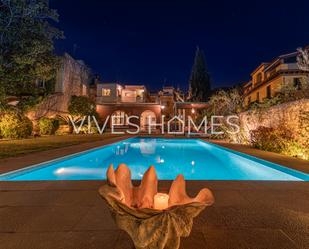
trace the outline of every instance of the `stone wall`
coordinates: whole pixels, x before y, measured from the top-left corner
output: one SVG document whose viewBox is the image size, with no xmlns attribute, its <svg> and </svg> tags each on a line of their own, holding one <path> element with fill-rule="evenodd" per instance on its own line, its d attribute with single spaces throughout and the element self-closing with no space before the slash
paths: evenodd
<svg viewBox="0 0 309 249">
<path fill-rule="evenodd" d="M 84 62 L 80 60 L 76 60 L 69 55 L 70 54 L 65 53 L 61 60 L 61 65 L 57 73 L 57 81 L 55 87 L 55 93 L 62 93 L 66 95 L 71 95 L 69 96 L 76 95 L 78 96 L 83 95 L 89 95 L 89 86 L 92 79 L 91 70 L 86 66 Z"/>
<path fill-rule="evenodd" d="M 250 111 L 244 112 L 240 114 L 240 122 L 243 129 L 244 134 L 247 139 L 250 139 L 250 131 L 255 130 L 259 127 L 262 126 L 273 128 L 277 128 L 283 125 L 290 128 L 296 132 L 298 131 L 299 125 L 300 112 L 302 111 L 309 112 L 309 99 L 304 99 L 296 101 L 290 102 L 278 105 L 266 109 L 255 111 Z"/>
<path fill-rule="evenodd" d="M 92 79 L 91 70 L 81 61 L 76 60 L 69 55 L 70 54 L 65 53 L 62 57 L 60 66 L 57 75 L 56 83 L 55 88 L 55 93 L 49 96 L 33 110 L 26 115 L 32 120 L 37 120 L 43 116 L 48 117 L 53 117 L 57 115 L 65 115 L 68 110 L 69 101 L 73 95 L 80 96 L 82 95 L 87 96 L 89 95 L 89 85 Z"/>
<path fill-rule="evenodd" d="M 29 118 L 33 121 L 35 121 L 41 118 L 42 117 L 54 117 L 58 115 L 66 115 L 69 101 L 69 97 L 63 94 L 59 93 L 58 94 L 54 94 L 49 96 L 41 103 L 39 105 L 35 107 L 35 109 L 30 111 L 26 114 L 28 118 Z"/>
</svg>

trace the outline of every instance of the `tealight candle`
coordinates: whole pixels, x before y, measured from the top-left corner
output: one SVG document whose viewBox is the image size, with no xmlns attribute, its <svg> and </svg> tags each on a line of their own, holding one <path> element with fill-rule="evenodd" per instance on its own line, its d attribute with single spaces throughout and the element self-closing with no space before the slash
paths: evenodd
<svg viewBox="0 0 309 249">
<path fill-rule="evenodd" d="M 157 193 L 154 197 L 154 209 L 160 210 L 167 209 L 168 207 L 169 195 L 164 193 Z"/>
</svg>

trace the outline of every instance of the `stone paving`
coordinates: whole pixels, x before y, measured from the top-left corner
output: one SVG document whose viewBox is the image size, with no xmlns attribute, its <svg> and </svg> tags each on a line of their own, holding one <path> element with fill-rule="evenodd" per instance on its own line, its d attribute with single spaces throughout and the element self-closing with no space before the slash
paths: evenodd
<svg viewBox="0 0 309 249">
<path fill-rule="evenodd" d="M 97 190 L 105 181 L 47 181 L 43 182 L 0 182 L 0 248 L 7 249 L 47 249 L 51 248 L 78 249 L 104 248 L 131 249 L 133 245 L 126 233 L 117 229 L 104 202 L 100 197 Z M 238 249 L 274 249 L 292 249 L 297 248 L 308 249 L 309 241 L 309 182 L 267 182 L 245 181 L 188 181 L 188 193 L 194 195 L 203 187 L 209 187 L 214 193 L 216 200 L 215 204 L 204 211 L 195 221 L 194 228 L 190 237 L 182 239 L 181 248 Z M 160 181 L 159 185 L 160 191 L 169 189 L 170 181 Z"/>
</svg>

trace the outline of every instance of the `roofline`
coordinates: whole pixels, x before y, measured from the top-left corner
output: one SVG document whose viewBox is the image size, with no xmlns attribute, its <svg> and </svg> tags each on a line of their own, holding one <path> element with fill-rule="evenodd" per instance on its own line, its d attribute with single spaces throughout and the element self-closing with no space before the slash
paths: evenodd
<svg viewBox="0 0 309 249">
<path fill-rule="evenodd" d="M 104 84 L 108 84 L 121 85 L 122 87 L 121 83 L 111 82 L 99 82 L 97 83 L 98 85 L 102 84 L 100 85 Z"/>
<path fill-rule="evenodd" d="M 296 51 L 294 52 L 293 52 L 285 54 L 280 55 L 274 58 L 274 59 L 269 62 L 264 62 L 262 63 L 250 74 L 251 76 L 264 65 L 267 65 L 265 69 L 266 70 L 270 67 L 275 63 L 281 59 L 292 56 L 296 55 L 300 52 Z"/>
<path fill-rule="evenodd" d="M 110 84 L 119 85 L 123 87 L 129 86 L 130 87 L 141 87 L 146 88 L 146 86 L 144 85 L 133 85 L 125 84 L 118 82 L 99 82 L 97 83 L 98 85 L 102 84 L 100 85 L 105 84 Z"/>
<path fill-rule="evenodd" d="M 252 84 L 252 80 L 250 80 L 248 81 L 243 83 L 242 85 L 243 87 L 247 85 L 248 84 Z"/>
<path fill-rule="evenodd" d="M 255 69 L 250 75 L 251 76 L 263 66 L 267 65 L 265 64 L 270 64 L 266 62 L 263 62 L 256 68 Z"/>
<path fill-rule="evenodd" d="M 141 103 L 133 102 L 107 102 L 103 103 L 96 103 L 97 107 L 99 105 L 103 106 L 106 105 L 156 105 L 160 106 L 160 104 L 159 103 L 147 102 L 139 102 Z"/>
<path fill-rule="evenodd" d="M 209 103 L 207 102 L 175 102 L 175 104 L 179 104 L 177 103 L 182 104 L 205 104 L 209 105 Z"/>
<path fill-rule="evenodd" d="M 269 63 L 269 64 L 265 69 L 266 72 L 269 68 L 282 59 L 289 57 L 295 56 L 300 53 L 296 51 L 291 53 L 281 55 L 279 56 Z"/>
<path fill-rule="evenodd" d="M 67 52 L 65 52 L 61 55 L 57 57 L 60 57 L 60 59 L 68 58 L 78 64 L 82 67 L 83 67 L 89 70 L 90 72 L 91 70 L 90 66 L 87 65 L 85 61 L 81 59 L 77 59 L 72 56 L 72 55 Z"/>
<path fill-rule="evenodd" d="M 146 88 L 146 86 L 144 85 L 131 85 L 125 84 L 124 87 L 128 86 L 131 87 L 142 87 Z"/>
<path fill-rule="evenodd" d="M 299 52 L 297 51 L 293 52 L 290 53 L 286 54 L 285 54 L 278 56 L 278 57 L 282 58 L 291 56 L 299 54 Z"/>
</svg>

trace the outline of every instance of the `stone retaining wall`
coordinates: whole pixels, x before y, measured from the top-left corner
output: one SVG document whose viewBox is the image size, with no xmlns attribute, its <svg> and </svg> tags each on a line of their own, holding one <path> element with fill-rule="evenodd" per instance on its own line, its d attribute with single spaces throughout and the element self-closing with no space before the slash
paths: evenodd
<svg viewBox="0 0 309 249">
<path fill-rule="evenodd" d="M 273 128 L 277 128 L 284 125 L 297 132 L 298 128 L 299 130 L 300 111 L 309 112 L 309 99 L 303 99 L 278 105 L 266 109 L 255 111 L 257 110 L 244 112 L 240 114 L 240 122 L 244 132 L 245 137 L 249 139 L 250 137 L 250 131 L 255 130 L 259 127 L 262 126 Z"/>
</svg>

